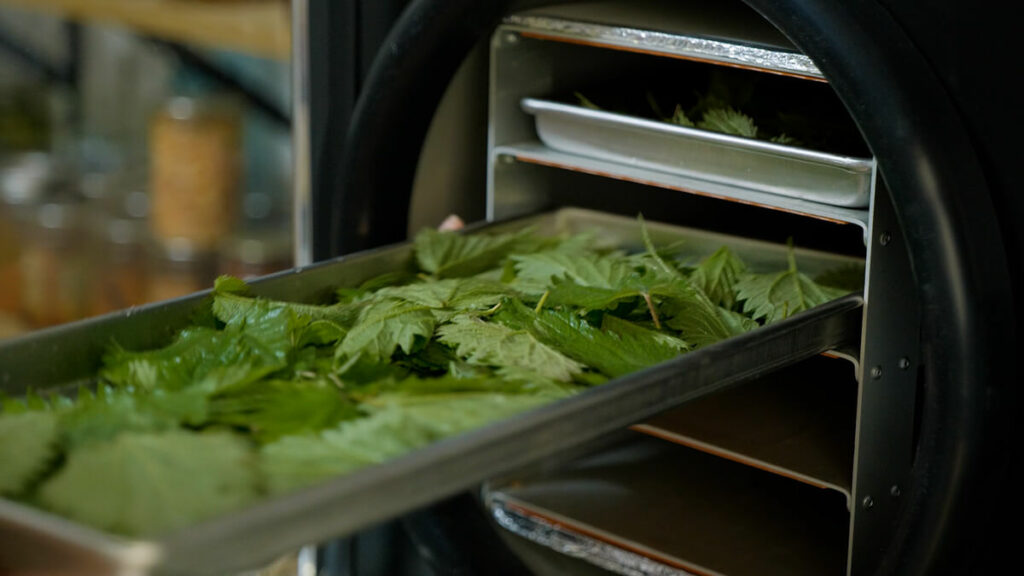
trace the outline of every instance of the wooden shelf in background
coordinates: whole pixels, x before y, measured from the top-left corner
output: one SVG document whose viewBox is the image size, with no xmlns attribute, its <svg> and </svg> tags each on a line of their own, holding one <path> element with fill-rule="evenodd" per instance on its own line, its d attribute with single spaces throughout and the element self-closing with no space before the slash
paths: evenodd
<svg viewBox="0 0 1024 576">
<path fill-rule="evenodd" d="M 171 41 L 212 48 L 236 51 L 273 59 L 288 60 L 290 53 L 290 2 L 283 0 L 237 0 L 216 2 L 192 0 L 0 0 L 0 5 L 51 14 L 85 23 L 108 24 L 127 27 L 141 33 Z"/>
</svg>

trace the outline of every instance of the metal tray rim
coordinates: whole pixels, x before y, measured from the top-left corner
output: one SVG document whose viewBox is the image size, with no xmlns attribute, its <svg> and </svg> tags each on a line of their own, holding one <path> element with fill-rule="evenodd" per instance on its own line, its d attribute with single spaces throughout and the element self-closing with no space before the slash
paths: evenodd
<svg viewBox="0 0 1024 576">
<path fill-rule="evenodd" d="M 597 110 L 548 100 L 533 98 L 523 98 L 521 105 L 525 111 L 532 114 L 551 113 L 576 118 L 580 118 L 619 128 L 638 128 L 648 131 L 710 143 L 725 145 L 739 149 L 770 154 L 796 160 L 815 163 L 860 174 L 870 173 L 873 167 L 873 161 L 868 158 L 834 154 L 803 148 L 683 126 L 601 110 Z"/>
</svg>

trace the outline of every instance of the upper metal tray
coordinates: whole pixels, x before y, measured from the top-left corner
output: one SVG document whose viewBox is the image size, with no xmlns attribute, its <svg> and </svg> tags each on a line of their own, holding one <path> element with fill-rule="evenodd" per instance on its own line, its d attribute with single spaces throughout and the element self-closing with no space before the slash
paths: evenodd
<svg viewBox="0 0 1024 576">
<path fill-rule="evenodd" d="M 669 408 L 827 350 L 848 346 L 859 340 L 863 299 L 853 294 L 782 321 L 614 380 L 578 395 L 419 449 L 410 454 L 227 514 L 148 540 L 132 540 L 106 533 L 15 501 L 0 500 L 0 571 L 27 571 L 90 574 L 221 574 L 259 566 L 301 546 L 350 533 L 476 485 L 481 482 L 569 448 L 577 447 Z M 113 340 L 141 348 L 165 345 L 211 294 L 206 292 L 45 330 L 0 345 L 0 389 L 9 394 L 23 394 L 27 388 L 53 390 L 91 381 L 106 346 Z M 265 277 L 251 282 L 254 294 L 293 301 L 319 301 L 339 286 L 351 286 L 407 263 L 412 245 L 403 243 Z M 641 236 L 637 220 L 577 209 L 564 210 L 482 228 L 494 231 L 530 225 L 547 232 L 595 230 L 623 246 L 639 246 Z M 706 255 L 727 243 L 753 268 L 785 267 L 787 247 L 649 222 L 648 230 L 656 243 L 684 240 L 695 255 Z M 857 259 L 798 249 L 795 257 L 809 274 Z"/>
<path fill-rule="evenodd" d="M 687 127 L 541 99 L 524 98 L 521 105 L 526 112 L 535 116 L 537 135 L 550 148 L 629 166 L 636 166 L 766 193 L 848 208 L 863 208 L 868 206 L 874 170 L 874 160 L 838 155 Z"/>
</svg>

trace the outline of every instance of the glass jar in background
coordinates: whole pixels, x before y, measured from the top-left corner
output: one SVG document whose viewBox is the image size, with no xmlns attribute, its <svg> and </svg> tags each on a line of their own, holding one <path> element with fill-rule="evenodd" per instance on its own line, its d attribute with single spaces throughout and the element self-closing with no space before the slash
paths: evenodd
<svg viewBox="0 0 1024 576">
<path fill-rule="evenodd" d="M 7 156 L 0 164 L 0 338 L 12 337 L 29 329 L 22 316 L 22 284 L 21 263 L 24 229 L 30 219 L 30 215 L 45 196 L 53 179 L 54 168 L 51 156 L 43 152 L 24 152 Z"/>
<path fill-rule="evenodd" d="M 104 209 L 94 212 L 92 229 L 95 237 L 96 264 L 92 287 L 91 314 L 98 315 L 146 303 L 149 295 L 147 262 L 148 258 L 149 233 L 146 219 L 148 202 L 145 192 L 136 191 L 118 195 L 108 201 Z"/>
<path fill-rule="evenodd" d="M 19 315 L 21 307 L 21 285 L 20 258 L 22 239 L 21 223 L 27 220 L 25 214 L 41 201 L 52 177 L 52 161 L 48 154 L 41 152 L 26 152 L 12 155 L 0 162 L 0 314 L 11 317 Z"/>
<path fill-rule="evenodd" d="M 187 239 L 179 237 L 164 242 L 154 241 L 148 246 L 146 288 L 146 302 L 155 302 L 176 298 L 212 287 L 217 273 L 217 253 L 201 249 Z"/>
<path fill-rule="evenodd" d="M 220 97 L 195 98 L 175 97 L 153 118 L 149 133 L 151 207 L 150 218 L 152 232 L 157 241 L 166 242 L 181 238 L 187 240 L 197 251 L 212 250 L 231 233 L 237 217 L 241 159 L 241 115 L 238 105 L 232 100 Z"/>
<path fill-rule="evenodd" d="M 285 227 L 272 230 L 259 230 L 237 233 L 224 244 L 219 255 L 219 273 L 245 279 L 255 278 L 290 268 L 292 264 L 292 239 L 289 230 Z"/>
<path fill-rule="evenodd" d="M 74 321 L 89 315 L 91 257 L 92 253 L 87 225 L 85 204 L 69 190 L 64 190 L 25 213 L 21 228 L 23 241 L 20 252 L 21 300 L 22 315 L 32 327 L 43 327 Z"/>
</svg>

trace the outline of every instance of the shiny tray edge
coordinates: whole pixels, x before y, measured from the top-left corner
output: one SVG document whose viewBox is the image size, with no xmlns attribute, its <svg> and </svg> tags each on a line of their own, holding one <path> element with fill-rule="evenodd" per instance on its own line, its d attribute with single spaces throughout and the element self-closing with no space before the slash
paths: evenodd
<svg viewBox="0 0 1024 576">
<path fill-rule="evenodd" d="M 869 173 L 874 163 L 870 159 L 829 153 L 771 142 L 705 130 L 612 112 L 587 108 L 548 100 L 533 98 L 524 98 L 521 105 L 525 111 L 532 114 L 550 113 L 597 122 L 608 125 L 637 128 L 699 141 L 726 144 L 737 149 L 768 153 L 779 158 L 795 159 L 814 162 L 827 166 L 859 173 Z"/>
<path fill-rule="evenodd" d="M 640 50 L 686 58 L 708 60 L 776 73 L 793 75 L 821 81 L 825 77 L 811 59 L 803 54 L 778 48 L 756 46 L 738 42 L 629 27 L 584 22 L 557 17 L 523 14 L 507 16 L 502 27 L 507 30 L 548 35 L 561 39 L 590 42 L 595 44 L 623 49 Z"/>
<path fill-rule="evenodd" d="M 647 162 L 653 169 L 683 176 L 698 176 L 712 182 L 732 183 L 782 197 L 792 197 L 845 208 L 862 208 L 868 206 L 874 163 L 873 159 L 846 156 L 714 132 L 611 112 L 534 98 L 524 98 L 521 103 L 523 110 L 535 117 L 538 138 L 548 146 L 565 152 L 587 155 L 587 148 L 600 152 L 601 157 L 627 166 Z M 711 169 L 697 161 L 685 169 L 666 164 L 658 151 L 659 145 L 652 141 L 645 146 L 645 134 L 648 140 L 655 138 L 670 138 L 681 143 L 713 146 L 740 159 L 774 162 L 780 171 L 800 173 L 801 166 L 816 173 L 807 172 L 801 186 L 792 188 L 772 182 L 772 175 L 764 173 L 754 181 L 748 174 L 750 168 L 739 163 L 734 170 Z M 627 156 L 602 143 L 620 137 L 627 130 L 634 145 L 632 156 Z M 569 122 L 594 130 L 594 138 L 581 138 L 576 135 L 562 133 L 560 127 Z"/>
</svg>

